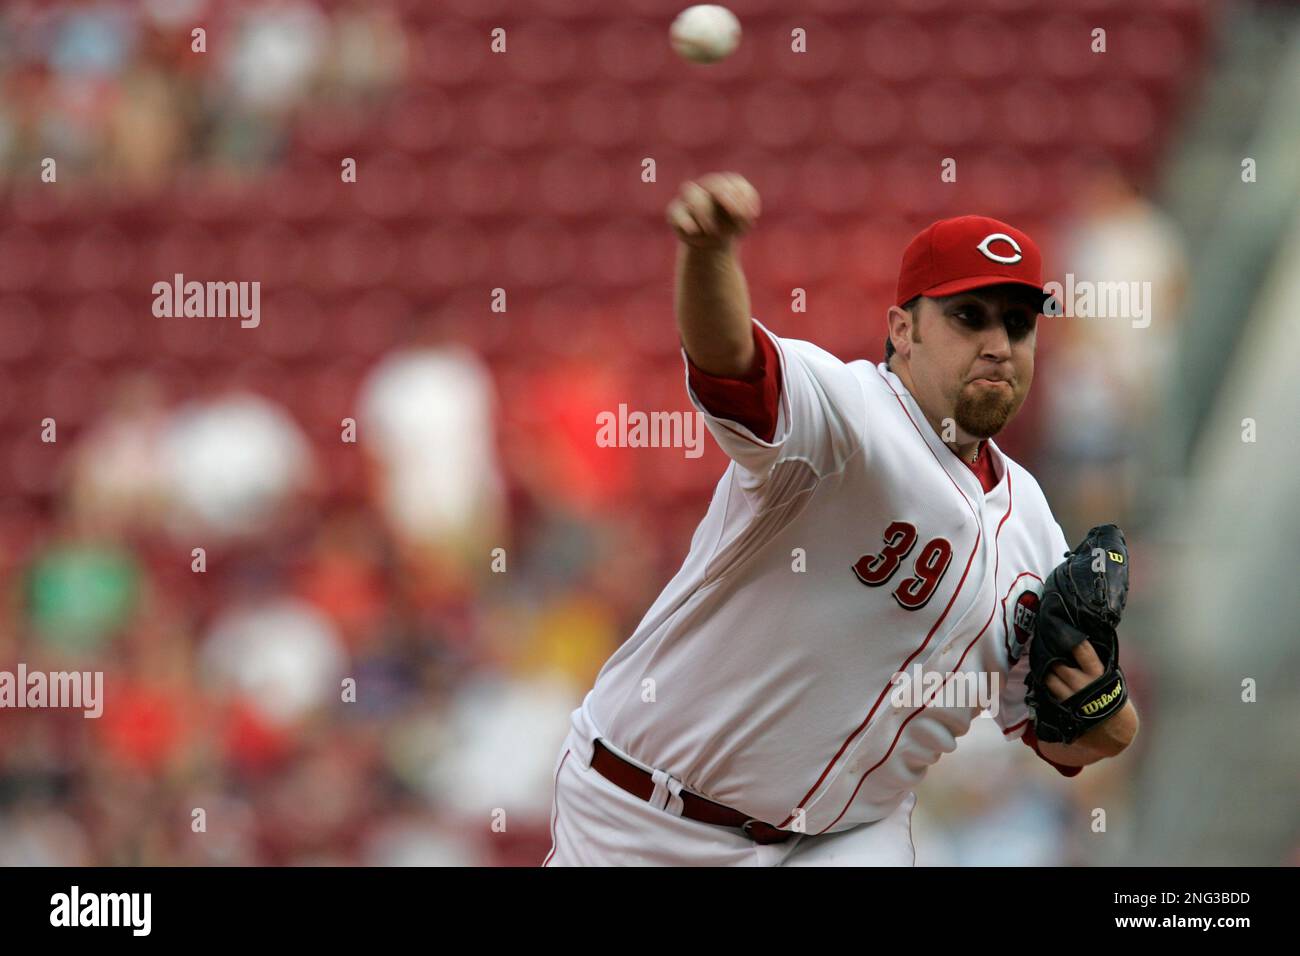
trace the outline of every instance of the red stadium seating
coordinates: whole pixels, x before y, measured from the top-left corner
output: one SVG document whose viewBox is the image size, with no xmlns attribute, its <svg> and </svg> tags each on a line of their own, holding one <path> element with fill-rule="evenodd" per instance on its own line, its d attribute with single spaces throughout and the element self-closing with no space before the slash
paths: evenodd
<svg viewBox="0 0 1300 956">
<path fill-rule="evenodd" d="M 511 391 L 554 356 L 627 354 L 643 361 L 636 391 L 664 404 L 684 400 L 671 302 L 672 247 L 663 224 L 663 207 L 682 180 L 712 169 L 737 169 L 757 185 L 764 200 L 763 224 L 742 249 L 756 313 L 782 331 L 877 361 L 900 248 L 916 229 L 941 216 L 974 209 L 1026 223 L 1054 222 L 1072 192 L 1076 148 L 1107 151 L 1139 172 L 1154 165 L 1208 34 L 1209 18 L 1199 0 L 1156 0 L 1138 7 L 1115 0 L 987 0 L 976 14 L 957 0 L 887 0 L 866 19 L 855 0 L 812 0 L 797 21 L 775 0 L 751 0 L 737 7 L 747 33 L 736 56 L 706 69 L 681 62 L 664 42 L 662 5 L 644 0 L 613 6 L 593 0 L 544 0 L 544 16 L 518 21 L 508 0 L 460 0 L 440 5 L 401 1 L 408 43 L 408 79 L 397 93 L 377 102 L 318 101 L 291 114 L 286 152 L 275 167 L 256 176 L 189 172 L 161 193 L 127 189 L 109 194 L 76 186 L 12 191 L 0 234 L 0 365 L 13 371 L 0 391 L 0 448 L 9 449 L 0 485 L 44 495 L 43 463 L 12 443 L 47 399 L 74 428 L 93 416 L 101 380 L 132 368 L 151 367 L 175 396 L 234 380 L 283 400 L 311 432 L 329 436 L 368 364 L 415 337 L 467 344 L 491 361 L 507 404 L 521 400 Z M 263 325 L 254 331 L 216 320 L 150 321 L 147 288 L 177 272 L 200 281 L 234 274 L 263 282 Z M 509 58 L 494 58 L 484 36 L 497 23 L 508 24 Z M 790 29 L 804 27 L 813 57 L 790 52 Z M 658 455 L 670 498 L 680 462 Z M 491 289 L 506 289 L 509 312 L 489 312 Z M 809 294 L 807 315 L 788 312 L 795 287 Z M 957 183 L 937 181 L 945 157 L 957 159 Z M 1107 28 L 1107 53 L 1092 53 L 1090 30 Z M 344 156 L 358 160 L 356 183 L 339 178 Z"/>
</svg>

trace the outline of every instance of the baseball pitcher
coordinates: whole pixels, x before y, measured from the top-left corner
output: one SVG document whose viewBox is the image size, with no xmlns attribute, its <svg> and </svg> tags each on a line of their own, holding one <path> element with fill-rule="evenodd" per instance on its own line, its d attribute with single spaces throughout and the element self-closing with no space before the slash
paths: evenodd
<svg viewBox="0 0 1300 956">
<path fill-rule="evenodd" d="M 1067 776 L 1130 745 L 1139 725 L 1119 663 L 1116 630 L 1128 590 L 1128 552 L 1120 529 L 1105 524 L 1071 549 L 1035 479 L 992 441 L 1024 404 L 1033 378 L 1037 320 L 1045 309 L 1040 252 L 1028 234 L 980 215 L 943 220 L 924 229 L 903 251 L 896 296 L 887 313 L 886 362 L 842 361 L 806 341 L 778 336 L 753 317 L 735 244 L 760 216 L 758 192 L 737 173 L 714 173 L 684 184 L 666 213 L 679 241 L 675 306 L 690 400 L 730 459 L 683 564 L 625 643 L 608 659 L 579 709 L 556 761 L 551 849 L 543 865 L 913 865 L 910 817 L 919 780 L 983 713 Z"/>
</svg>

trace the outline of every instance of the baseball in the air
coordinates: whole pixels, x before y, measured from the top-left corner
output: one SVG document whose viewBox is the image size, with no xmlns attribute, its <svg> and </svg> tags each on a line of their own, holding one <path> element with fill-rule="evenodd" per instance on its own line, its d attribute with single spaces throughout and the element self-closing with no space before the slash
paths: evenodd
<svg viewBox="0 0 1300 956">
<path fill-rule="evenodd" d="M 713 63 L 728 57 L 737 47 L 741 37 L 741 26 L 735 15 L 723 6 L 710 4 L 692 6 L 684 10 L 676 17 L 670 29 L 670 37 L 674 50 L 686 60 L 697 63 Z"/>
</svg>

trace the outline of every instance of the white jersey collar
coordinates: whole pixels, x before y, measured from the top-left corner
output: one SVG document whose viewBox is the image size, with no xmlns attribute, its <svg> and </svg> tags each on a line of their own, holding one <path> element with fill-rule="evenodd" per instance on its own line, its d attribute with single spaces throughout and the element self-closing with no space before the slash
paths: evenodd
<svg viewBox="0 0 1300 956">
<path fill-rule="evenodd" d="M 939 436 L 930 424 L 919 405 L 901 380 L 885 363 L 881 362 L 876 367 L 903 404 L 910 418 L 945 470 L 976 501 L 982 500 L 985 494 L 979 478 Z M 986 441 L 984 453 L 992 455 L 992 462 L 999 486 L 1004 480 L 1007 468 L 1005 457 L 991 437 Z"/>
</svg>

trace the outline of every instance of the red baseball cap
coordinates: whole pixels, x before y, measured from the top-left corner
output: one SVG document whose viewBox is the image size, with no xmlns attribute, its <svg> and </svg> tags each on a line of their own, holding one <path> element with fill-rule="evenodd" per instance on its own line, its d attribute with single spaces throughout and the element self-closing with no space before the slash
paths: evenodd
<svg viewBox="0 0 1300 956">
<path fill-rule="evenodd" d="M 937 221 L 918 234 L 905 249 L 899 273 L 896 304 L 900 306 L 919 295 L 938 297 L 996 284 L 1012 283 L 1031 287 L 1043 293 L 1041 254 L 1035 242 L 1025 233 L 1006 223 L 988 217 L 969 215 Z"/>
</svg>

